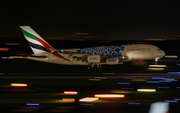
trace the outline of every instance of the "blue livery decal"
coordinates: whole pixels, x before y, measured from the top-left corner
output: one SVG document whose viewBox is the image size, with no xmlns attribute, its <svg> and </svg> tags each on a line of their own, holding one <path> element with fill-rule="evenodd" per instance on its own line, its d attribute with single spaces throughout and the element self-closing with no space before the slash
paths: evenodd
<svg viewBox="0 0 180 113">
<path fill-rule="evenodd" d="M 125 47 L 120 45 L 116 45 L 118 46 L 106 46 L 102 48 L 91 47 L 89 48 L 79 48 L 81 49 L 77 50 L 77 53 L 82 53 L 93 54 L 106 55 L 119 56 L 123 55 L 121 53 L 121 51 L 124 51 Z"/>
</svg>

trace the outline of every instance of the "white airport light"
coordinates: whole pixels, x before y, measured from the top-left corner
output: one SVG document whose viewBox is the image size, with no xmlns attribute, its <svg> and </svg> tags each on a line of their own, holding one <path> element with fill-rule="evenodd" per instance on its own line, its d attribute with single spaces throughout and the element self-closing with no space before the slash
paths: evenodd
<svg viewBox="0 0 180 113">
<path fill-rule="evenodd" d="M 27 84 L 23 83 L 11 83 L 11 86 L 16 87 L 27 87 Z"/>
<path fill-rule="evenodd" d="M 174 55 L 166 55 L 165 58 L 178 58 L 178 56 Z"/>
<path fill-rule="evenodd" d="M 137 89 L 137 91 L 142 92 L 156 92 L 156 89 Z"/>
<path fill-rule="evenodd" d="M 98 100 L 100 98 L 91 97 L 87 97 L 85 98 L 79 99 L 79 102 L 92 102 Z"/>
</svg>

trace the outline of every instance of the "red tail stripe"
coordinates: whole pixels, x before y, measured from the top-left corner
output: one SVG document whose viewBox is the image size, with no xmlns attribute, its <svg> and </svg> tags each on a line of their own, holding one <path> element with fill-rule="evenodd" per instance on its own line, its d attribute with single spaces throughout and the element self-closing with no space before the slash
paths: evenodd
<svg viewBox="0 0 180 113">
<path fill-rule="evenodd" d="M 35 36 L 42 45 L 50 52 L 52 52 L 50 51 L 55 49 L 48 44 L 39 38 Z M 53 52 L 52 54 L 67 61 L 71 61 L 65 58 L 61 55 L 56 52 Z"/>
</svg>

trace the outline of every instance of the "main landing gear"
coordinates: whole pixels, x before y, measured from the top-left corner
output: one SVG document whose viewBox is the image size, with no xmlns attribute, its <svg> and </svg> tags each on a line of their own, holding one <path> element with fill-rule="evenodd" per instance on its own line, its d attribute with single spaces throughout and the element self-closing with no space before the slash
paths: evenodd
<svg viewBox="0 0 180 113">
<path fill-rule="evenodd" d="M 92 64 L 88 66 L 88 69 L 91 69 L 96 70 L 101 69 L 101 65 L 99 64 Z"/>
</svg>

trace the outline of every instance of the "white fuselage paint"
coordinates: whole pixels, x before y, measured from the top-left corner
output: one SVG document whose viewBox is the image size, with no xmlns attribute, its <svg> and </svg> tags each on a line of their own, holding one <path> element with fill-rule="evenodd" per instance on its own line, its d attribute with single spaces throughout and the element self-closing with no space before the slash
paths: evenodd
<svg viewBox="0 0 180 113">
<path fill-rule="evenodd" d="M 165 52 L 158 47 L 153 45 L 147 44 L 131 44 L 127 45 L 121 45 L 125 48 L 122 54 L 121 59 L 123 55 L 128 57 L 128 59 L 123 61 L 124 62 L 128 61 L 141 60 L 152 60 L 156 58 L 160 58 L 164 56 L 165 56 Z M 87 62 L 83 62 L 82 60 L 78 61 L 76 59 L 72 58 L 74 56 L 79 57 L 83 57 L 85 55 L 89 56 L 88 55 L 90 54 L 73 54 L 72 56 L 68 54 L 62 53 L 57 53 L 69 60 L 65 60 L 54 55 L 48 52 L 44 52 L 43 55 L 47 56 L 47 58 L 29 57 L 27 57 L 28 59 L 33 60 L 44 62 L 59 64 L 68 65 L 89 65 L 89 63 Z M 64 51 L 76 53 L 79 48 L 75 49 L 64 49 Z M 100 64 L 107 64 L 105 63 L 97 63 Z M 117 58 L 119 56 L 113 56 Z M 98 47 L 96 48 L 100 48 L 102 47 Z"/>
</svg>

